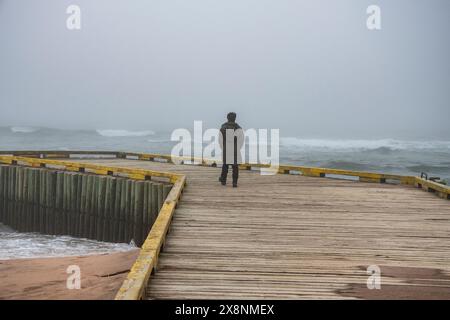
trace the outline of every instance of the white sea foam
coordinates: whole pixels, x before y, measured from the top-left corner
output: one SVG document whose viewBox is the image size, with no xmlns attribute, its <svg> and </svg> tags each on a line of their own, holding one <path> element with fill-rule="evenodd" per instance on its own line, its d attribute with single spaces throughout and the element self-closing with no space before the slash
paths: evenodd
<svg viewBox="0 0 450 320">
<path fill-rule="evenodd" d="M 387 148 L 393 150 L 418 150 L 431 149 L 450 150 L 450 141 L 421 141 L 403 140 L 389 139 L 367 140 L 362 139 L 354 140 L 342 140 L 320 139 L 304 139 L 293 137 L 286 137 L 284 138 L 280 138 L 280 142 L 281 146 L 292 148 L 318 150 L 327 149 L 335 151 L 338 150 L 348 151 L 355 150 L 373 150 L 383 148 Z"/>
<path fill-rule="evenodd" d="M 10 128 L 13 133 L 32 133 L 37 131 L 38 130 L 37 128 L 29 127 L 12 127 Z"/>
<path fill-rule="evenodd" d="M 128 251 L 137 247 L 133 244 L 117 243 L 111 243 L 67 236 L 60 236 L 46 235 L 35 233 L 22 233 L 16 232 L 0 223 L 0 260 L 24 258 L 35 258 L 72 256 L 98 254 Z"/>
<path fill-rule="evenodd" d="M 169 143 L 174 142 L 169 139 L 163 138 L 159 138 L 154 139 L 147 139 L 147 142 L 154 143 Z"/>
<path fill-rule="evenodd" d="M 143 137 L 153 135 L 156 133 L 150 130 L 139 131 L 119 130 L 113 130 L 109 129 L 107 130 L 96 130 L 97 133 L 102 136 L 107 137 Z"/>
</svg>

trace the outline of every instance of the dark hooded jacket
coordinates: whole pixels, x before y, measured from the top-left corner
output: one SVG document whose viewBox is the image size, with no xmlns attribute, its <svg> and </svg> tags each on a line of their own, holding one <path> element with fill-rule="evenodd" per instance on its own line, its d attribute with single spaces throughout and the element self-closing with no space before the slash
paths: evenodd
<svg viewBox="0 0 450 320">
<path fill-rule="evenodd" d="M 244 141 L 244 134 L 242 128 L 236 122 L 232 121 L 228 121 L 221 125 L 219 141 L 222 149 L 223 163 L 225 164 L 241 164 L 242 162 L 241 148 L 242 148 Z M 227 162 L 227 149 L 231 149 L 230 148 L 234 149 L 234 160 L 230 163 L 230 161 Z M 227 142 L 227 133 L 226 135 L 227 130 L 233 130 L 234 136 L 234 141 L 230 142 Z"/>
</svg>

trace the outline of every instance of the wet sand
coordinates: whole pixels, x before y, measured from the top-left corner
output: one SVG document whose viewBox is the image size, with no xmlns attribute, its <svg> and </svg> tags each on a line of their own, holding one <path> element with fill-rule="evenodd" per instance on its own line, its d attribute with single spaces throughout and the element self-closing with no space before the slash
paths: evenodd
<svg viewBox="0 0 450 320">
<path fill-rule="evenodd" d="M 7 260 L 0 260 L 0 300 L 9 299 L 62 299 L 101 300 L 114 299 L 116 294 L 138 254 L 139 249 L 117 253 L 97 255 L 55 258 L 42 258 Z M 67 289 L 67 278 L 72 275 L 66 272 L 69 265 L 79 265 L 81 273 L 81 289 Z"/>
</svg>

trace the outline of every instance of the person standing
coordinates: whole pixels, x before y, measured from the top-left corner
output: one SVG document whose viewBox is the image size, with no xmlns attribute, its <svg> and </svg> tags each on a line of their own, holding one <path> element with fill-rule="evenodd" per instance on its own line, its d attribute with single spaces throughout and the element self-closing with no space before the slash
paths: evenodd
<svg viewBox="0 0 450 320">
<path fill-rule="evenodd" d="M 236 122 L 236 113 L 230 112 L 227 116 L 228 121 L 221 125 L 220 134 L 219 140 L 223 158 L 222 172 L 219 178 L 220 183 L 225 186 L 227 178 L 229 166 L 231 165 L 232 169 L 232 179 L 233 187 L 237 187 L 238 178 L 239 174 L 239 164 L 242 163 L 241 150 L 244 140 L 244 136 L 242 128 Z"/>
</svg>

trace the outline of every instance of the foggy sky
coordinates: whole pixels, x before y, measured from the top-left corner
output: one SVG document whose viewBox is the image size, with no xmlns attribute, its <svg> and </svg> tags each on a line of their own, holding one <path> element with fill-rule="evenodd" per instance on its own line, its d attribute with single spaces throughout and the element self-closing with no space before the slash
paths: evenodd
<svg viewBox="0 0 450 320">
<path fill-rule="evenodd" d="M 214 127 L 222 123 L 228 110 L 237 112 L 239 123 L 245 128 L 280 128 L 282 136 L 371 138 L 450 138 L 450 98 L 450 0 L 420 0 L 190 0 L 92 0 L 50 1 L 0 0 L 0 125 L 45 126 L 60 128 L 170 130 L 180 127 L 192 128 L 193 120 L 204 120 L 205 126 Z M 380 5 L 382 12 L 382 31 L 369 31 L 366 27 L 366 7 L 371 4 Z M 82 29 L 77 31 L 66 30 L 66 7 L 71 4 L 80 5 L 82 13 Z"/>
</svg>

